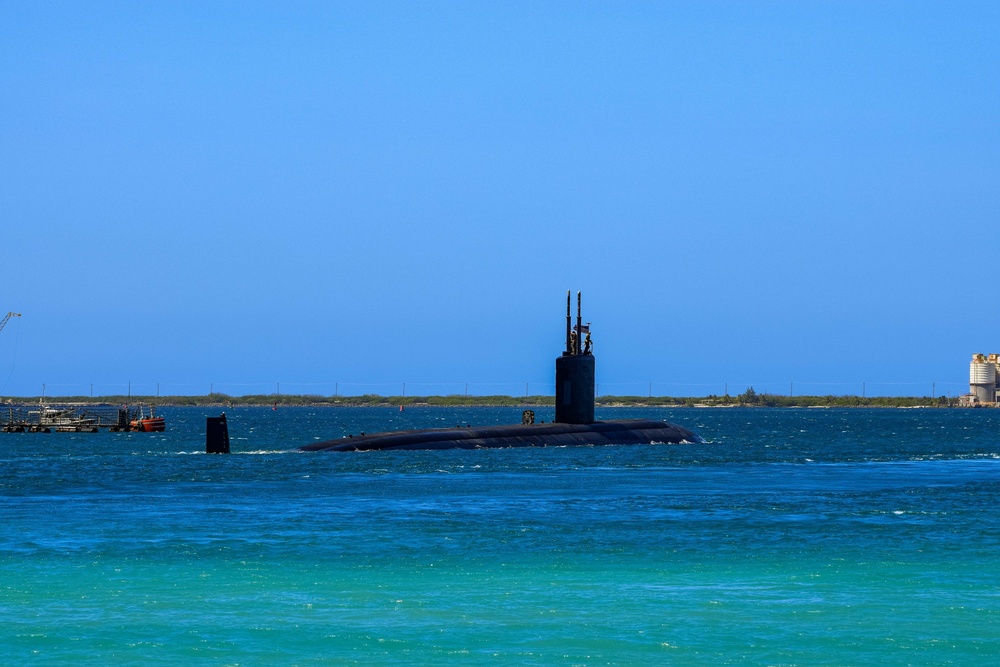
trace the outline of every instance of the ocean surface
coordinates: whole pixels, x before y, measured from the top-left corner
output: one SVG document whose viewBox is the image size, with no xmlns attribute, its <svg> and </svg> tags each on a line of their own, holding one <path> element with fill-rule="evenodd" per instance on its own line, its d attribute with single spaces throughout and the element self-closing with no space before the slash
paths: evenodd
<svg viewBox="0 0 1000 667">
<path fill-rule="evenodd" d="M 662 418 L 690 427 L 708 440 L 701 444 L 427 452 L 299 453 L 297 446 L 349 434 L 415 427 L 519 423 L 520 409 L 238 408 L 227 410 L 233 454 L 204 455 L 205 418 L 220 411 L 201 408 L 164 408 L 168 431 L 157 434 L 0 434 L 0 665 L 455 665 L 996 665 L 1000 652 L 1000 411 L 943 409 L 602 409 L 597 418 Z"/>
</svg>

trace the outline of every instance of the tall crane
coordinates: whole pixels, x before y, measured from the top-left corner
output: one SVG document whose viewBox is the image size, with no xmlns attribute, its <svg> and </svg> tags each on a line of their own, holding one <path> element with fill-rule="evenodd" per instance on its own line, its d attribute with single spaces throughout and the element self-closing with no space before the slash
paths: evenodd
<svg viewBox="0 0 1000 667">
<path fill-rule="evenodd" d="M 1 332 L 11 317 L 21 317 L 21 313 L 14 313 L 9 311 L 0 322 L 0 330 Z"/>
</svg>

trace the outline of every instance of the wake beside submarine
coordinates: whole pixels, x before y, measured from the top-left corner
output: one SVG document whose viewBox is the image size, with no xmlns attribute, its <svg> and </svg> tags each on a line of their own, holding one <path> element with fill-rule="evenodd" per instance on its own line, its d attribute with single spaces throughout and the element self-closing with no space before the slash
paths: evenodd
<svg viewBox="0 0 1000 667">
<path fill-rule="evenodd" d="M 670 444 L 703 442 L 702 438 L 686 428 L 668 422 L 652 420 L 627 420 L 595 421 L 595 365 L 589 326 L 582 323 L 581 294 L 577 294 L 578 309 L 576 326 L 572 326 L 571 295 L 567 292 L 566 350 L 556 360 L 556 390 L 555 421 L 549 424 L 534 424 L 534 413 L 529 410 L 524 411 L 522 424 L 486 427 L 467 427 L 423 429 L 380 433 L 323 441 L 299 447 L 303 451 L 439 450 L 448 449 L 506 448 L 510 447 L 631 444 Z"/>
</svg>

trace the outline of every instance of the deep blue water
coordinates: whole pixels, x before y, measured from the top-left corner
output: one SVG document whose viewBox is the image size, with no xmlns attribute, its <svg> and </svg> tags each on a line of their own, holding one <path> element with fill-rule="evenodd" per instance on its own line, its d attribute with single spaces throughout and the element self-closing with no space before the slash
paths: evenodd
<svg viewBox="0 0 1000 667">
<path fill-rule="evenodd" d="M 428 452 L 300 453 L 293 448 L 319 439 L 401 428 L 518 422 L 519 409 L 236 409 L 228 410 L 233 455 L 203 455 L 205 419 L 219 411 L 164 408 L 169 430 L 161 434 L 0 434 L 0 664 L 24 664 L 539 664 L 992 665 L 1000 653 L 1000 410 L 761 409 L 599 410 L 598 418 L 659 417 L 686 425 L 707 438 L 704 444 Z"/>
</svg>

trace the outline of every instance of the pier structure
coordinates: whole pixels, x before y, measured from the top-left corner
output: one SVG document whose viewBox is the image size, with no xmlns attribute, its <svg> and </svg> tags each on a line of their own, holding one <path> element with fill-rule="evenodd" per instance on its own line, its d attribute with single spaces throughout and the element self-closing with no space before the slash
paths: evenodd
<svg viewBox="0 0 1000 667">
<path fill-rule="evenodd" d="M 78 433 L 83 432 L 96 433 L 101 429 L 112 431 L 132 431 L 155 430 L 142 427 L 151 420 L 162 422 L 162 418 L 156 418 L 151 407 L 143 405 L 122 406 L 107 404 L 62 403 L 58 404 L 8 404 L 0 405 L 0 432 L 31 433 L 68 432 Z"/>
</svg>

